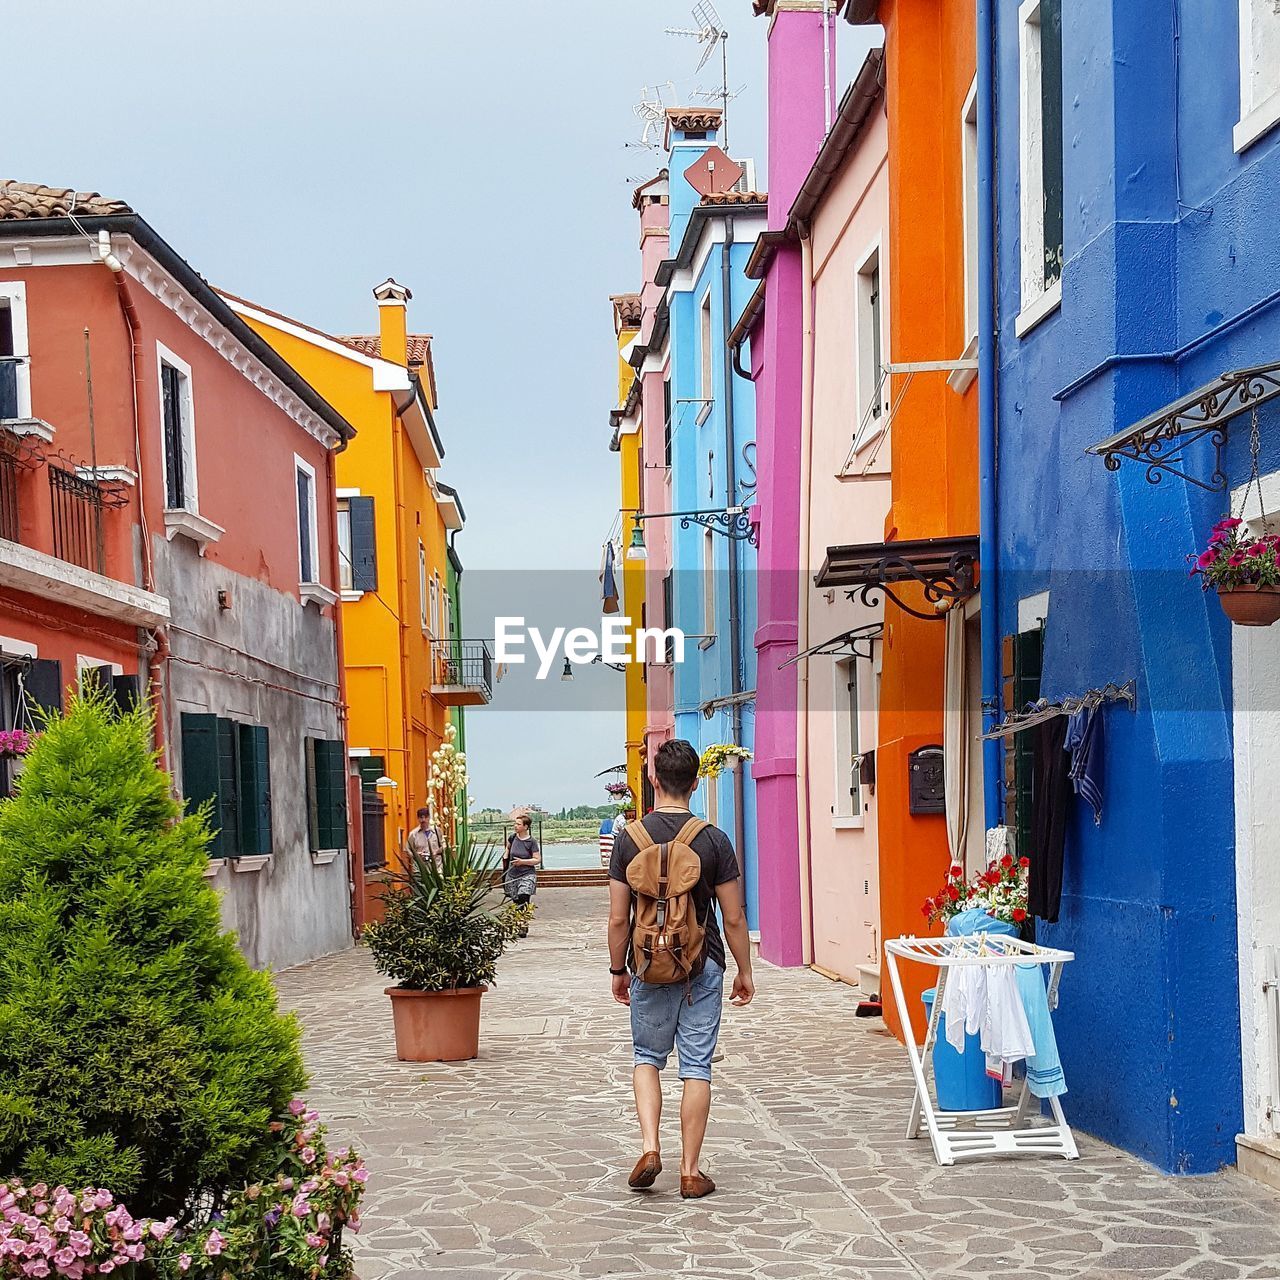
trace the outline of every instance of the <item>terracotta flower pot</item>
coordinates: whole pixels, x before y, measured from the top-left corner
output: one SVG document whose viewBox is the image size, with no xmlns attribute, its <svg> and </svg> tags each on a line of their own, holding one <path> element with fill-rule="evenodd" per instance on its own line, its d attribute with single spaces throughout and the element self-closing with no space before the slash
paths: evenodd
<svg viewBox="0 0 1280 1280">
<path fill-rule="evenodd" d="M 398 1060 L 418 1062 L 471 1060 L 478 1056 L 481 999 L 487 988 L 480 987 L 438 992 L 429 992 L 389 986 L 385 992 L 391 999 Z"/>
<path fill-rule="evenodd" d="M 1228 618 L 1235 624 L 1245 626 L 1270 626 L 1280 619 L 1280 588 L 1266 585 L 1243 585 L 1232 589 L 1220 589 L 1218 593 L 1221 605 Z"/>
</svg>

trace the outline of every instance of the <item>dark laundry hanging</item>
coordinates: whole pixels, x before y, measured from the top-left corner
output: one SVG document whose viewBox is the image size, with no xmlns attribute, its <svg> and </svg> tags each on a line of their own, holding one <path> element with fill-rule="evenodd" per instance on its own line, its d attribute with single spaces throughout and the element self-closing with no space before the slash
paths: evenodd
<svg viewBox="0 0 1280 1280">
<path fill-rule="evenodd" d="M 1055 716 L 1026 731 L 1033 734 L 1033 779 L 1030 824 L 1028 907 L 1031 914 L 1048 922 L 1057 922 L 1061 896 L 1066 826 L 1072 794 L 1071 757 L 1064 748 L 1069 723 L 1065 716 Z"/>
<path fill-rule="evenodd" d="M 875 751 L 872 750 L 862 753 L 859 762 L 859 779 L 860 785 L 865 786 L 874 794 L 876 782 Z"/>
</svg>

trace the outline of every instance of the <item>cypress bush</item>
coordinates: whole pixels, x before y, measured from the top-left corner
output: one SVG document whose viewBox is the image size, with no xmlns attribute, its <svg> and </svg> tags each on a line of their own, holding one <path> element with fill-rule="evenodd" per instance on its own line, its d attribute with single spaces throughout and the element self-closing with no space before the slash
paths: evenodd
<svg viewBox="0 0 1280 1280">
<path fill-rule="evenodd" d="M 270 977 L 251 969 L 221 925 L 217 895 L 204 879 L 209 831 L 205 813 L 185 816 L 151 747 L 151 714 L 145 708 L 120 716 L 106 699 L 91 692 L 49 722 L 34 741 L 13 798 L 0 803 L 0 1172 L 54 1185 L 108 1187 L 138 1215 L 189 1217 L 198 1204 L 206 1208 L 252 1176 L 272 1150 L 270 1126 L 305 1082 L 296 1021 L 279 1013 Z"/>
</svg>

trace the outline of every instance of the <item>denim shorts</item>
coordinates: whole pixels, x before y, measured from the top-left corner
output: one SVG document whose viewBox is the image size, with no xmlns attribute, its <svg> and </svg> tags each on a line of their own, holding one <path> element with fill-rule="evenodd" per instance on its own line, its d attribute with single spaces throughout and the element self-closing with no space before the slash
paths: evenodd
<svg viewBox="0 0 1280 1280">
<path fill-rule="evenodd" d="M 635 1064 L 664 1068 L 673 1047 L 678 1051 L 680 1079 L 711 1080 L 711 1059 L 717 1043 L 722 1011 L 724 968 L 708 959 L 701 973 L 688 988 L 684 983 L 665 985 L 649 984 L 633 978 L 630 985 L 631 1017 Z"/>
</svg>

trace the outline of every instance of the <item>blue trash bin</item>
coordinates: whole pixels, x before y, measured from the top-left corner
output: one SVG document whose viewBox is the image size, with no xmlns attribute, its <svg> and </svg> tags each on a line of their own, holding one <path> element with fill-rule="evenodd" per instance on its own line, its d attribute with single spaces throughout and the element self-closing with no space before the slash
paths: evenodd
<svg viewBox="0 0 1280 1280">
<path fill-rule="evenodd" d="M 995 1109 L 1002 1105 L 1002 1088 L 1000 1082 L 987 1076 L 985 1056 L 982 1051 L 979 1033 L 967 1034 L 965 1038 L 965 1051 L 962 1055 L 947 1040 L 945 1034 L 945 1015 L 940 1013 L 933 1053 L 933 1064 L 938 1107 L 945 1111 L 974 1111 Z M 922 997 L 927 1017 L 931 1017 L 936 988 L 925 990 Z"/>
</svg>

